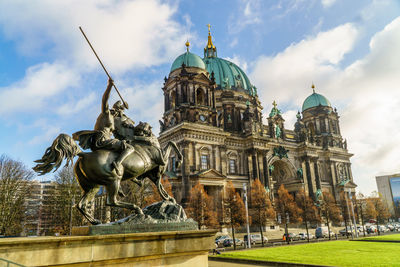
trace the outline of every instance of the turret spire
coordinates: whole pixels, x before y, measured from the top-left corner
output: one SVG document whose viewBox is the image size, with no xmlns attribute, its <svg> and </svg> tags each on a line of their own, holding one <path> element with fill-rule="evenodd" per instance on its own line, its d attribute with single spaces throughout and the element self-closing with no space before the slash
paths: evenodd
<svg viewBox="0 0 400 267">
<path fill-rule="evenodd" d="M 206 47 L 204 49 L 204 57 L 216 57 L 217 55 L 216 51 L 216 47 L 214 46 L 212 42 L 211 30 L 211 25 L 209 24 L 207 24 L 208 30 L 208 41 Z"/>
<path fill-rule="evenodd" d="M 313 91 L 314 94 L 315 92 L 315 86 L 313 82 L 312 81 L 312 86 L 311 87 Z"/>
</svg>

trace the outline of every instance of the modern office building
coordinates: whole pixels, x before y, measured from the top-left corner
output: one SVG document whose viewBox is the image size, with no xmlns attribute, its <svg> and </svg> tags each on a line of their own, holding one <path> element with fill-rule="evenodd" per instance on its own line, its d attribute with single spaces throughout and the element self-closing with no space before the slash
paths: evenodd
<svg viewBox="0 0 400 267">
<path fill-rule="evenodd" d="M 382 196 L 386 203 L 391 214 L 395 215 L 396 217 L 400 218 L 400 173 L 396 173 L 398 174 L 384 175 L 380 176 L 376 176 L 376 180 L 378 191 Z"/>
</svg>

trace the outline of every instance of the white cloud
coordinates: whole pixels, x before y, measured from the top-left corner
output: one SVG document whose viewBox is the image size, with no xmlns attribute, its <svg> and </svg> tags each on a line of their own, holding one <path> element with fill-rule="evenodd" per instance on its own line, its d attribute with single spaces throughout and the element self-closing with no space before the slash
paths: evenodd
<svg viewBox="0 0 400 267">
<path fill-rule="evenodd" d="M 367 55 L 346 67 L 339 65 L 345 55 L 353 49 L 359 30 L 349 23 L 291 45 L 282 52 L 273 57 L 261 57 L 257 62 L 251 76 L 261 95 L 263 103 L 270 103 L 273 98 L 277 100 L 278 104 L 282 102 L 301 108 L 302 102 L 311 92 L 309 86 L 312 80 L 316 83 L 318 92 L 326 96 L 334 106 L 338 106 L 342 136 L 348 140 L 348 147 L 350 152 L 355 154 L 352 160 L 353 175 L 359 190 L 367 194 L 376 189 L 375 175 L 390 172 L 398 172 L 400 168 L 400 154 L 396 148 L 400 139 L 400 128 L 397 124 L 400 119 L 400 92 L 399 88 L 400 77 L 400 17 L 391 22 L 382 30 L 374 35 L 370 42 L 370 50 Z M 288 122 L 287 114 L 283 115 Z M 286 127 L 293 127 L 285 123 Z"/>
<path fill-rule="evenodd" d="M 122 90 L 121 89 L 121 93 L 129 105 L 129 109 L 125 113 L 135 121 L 137 126 L 139 121 L 148 122 L 153 128 L 153 133 L 158 135 L 159 129 L 159 124 L 158 120 L 162 119 L 162 115 L 164 110 L 164 101 L 161 81 L 150 83 L 145 83 L 139 82 L 135 84 L 131 87 L 127 87 Z M 111 104 L 120 99 L 118 97 L 115 93 L 110 101 Z"/>
<path fill-rule="evenodd" d="M 176 11 L 176 7 L 154 0 L 119 1 L 105 0 L 97 1 L 93 0 L 83 1 L 76 0 L 64 1 L 13 1 L 2 1 L 0 5 L 1 14 L 0 23 L 6 37 L 16 42 L 20 52 L 25 55 L 34 56 L 44 50 L 47 56 L 64 59 L 84 70 L 98 68 L 98 63 L 80 32 L 77 26 L 82 26 L 90 40 L 107 67 L 114 73 L 124 72 L 132 68 L 154 66 L 168 61 L 182 49 L 175 44 L 184 43 L 184 27 L 174 21 L 172 17 Z"/>
<path fill-rule="evenodd" d="M 38 128 L 41 130 L 41 134 L 35 136 L 30 140 L 28 142 L 29 145 L 35 145 L 43 143 L 49 143 L 53 141 L 58 134 L 60 134 L 61 128 L 55 125 L 51 124 L 49 124 L 46 120 L 42 119 L 36 121 L 30 126 L 27 127 L 32 128 Z"/>
<path fill-rule="evenodd" d="M 59 107 L 57 113 L 63 116 L 75 114 L 90 106 L 95 102 L 96 98 L 96 94 L 92 91 L 89 95 L 77 101 L 72 101 L 65 104 Z"/>
<path fill-rule="evenodd" d="M 98 83 L 95 75 L 102 72 L 100 65 L 77 27 L 82 26 L 97 52 L 112 75 L 120 80 L 123 74 L 136 69 L 157 66 L 166 62 L 171 62 L 174 57 L 184 50 L 184 43 L 187 36 L 183 34 L 185 27 L 176 22 L 172 17 L 176 12 L 177 5 L 156 0 L 138 0 L 132 1 L 96 0 L 81 1 L 77 0 L 61 1 L 44 0 L 40 1 L 24 1 L 0 1 L 0 27 L 6 38 L 14 42 L 20 54 L 34 58 L 40 58 L 44 56 L 50 63 L 40 63 L 27 69 L 25 76 L 19 81 L 0 89 L 0 98 L 3 103 L 0 107 L 0 113 L 37 110 L 49 103 L 63 102 L 59 100 L 68 99 L 68 103 L 63 103 L 56 112 L 62 116 L 73 114 L 81 110 L 86 105 L 91 105 L 96 96 L 92 93 L 82 99 L 82 92 L 74 93 L 66 92 L 66 88 L 76 87 L 75 91 L 82 90 L 82 86 L 90 86 L 84 90 L 90 92 L 90 87 Z M 189 32 L 191 25 L 190 17 L 186 15 L 185 20 Z M 80 77 L 84 77 L 83 82 L 78 84 Z"/>
<path fill-rule="evenodd" d="M 58 94 L 67 88 L 72 86 L 76 86 L 80 78 L 73 71 L 58 63 L 53 64 L 43 63 L 34 66 L 27 69 L 25 76 L 22 80 L 6 87 L 0 88 L 0 98 L 1 102 L 0 109 L 0 114 L 5 114 L 17 111 L 37 110 L 44 107 L 44 101 Z"/>
<path fill-rule="evenodd" d="M 336 1 L 337 0 L 321 0 L 321 2 L 324 8 L 327 8 L 333 5 Z"/>
<path fill-rule="evenodd" d="M 334 78 L 338 69 L 337 64 L 343 59 L 344 55 L 352 50 L 356 41 L 358 32 L 353 25 L 348 23 L 335 28 L 329 31 L 320 33 L 316 36 L 307 38 L 296 44 L 292 44 L 282 52 L 272 57 L 262 56 L 255 62 L 255 67 L 251 74 L 252 80 L 259 90 L 263 102 L 270 102 L 273 97 L 277 102 L 282 104 L 290 102 L 295 98 L 297 106 L 301 104 L 300 101 L 311 91 L 310 87 L 313 80 L 319 85 L 321 81 Z"/>
<path fill-rule="evenodd" d="M 241 32 L 245 28 L 250 25 L 262 23 L 262 15 L 261 0 L 239 0 L 239 7 L 235 15 L 230 15 L 229 31 L 234 34 Z"/>
</svg>

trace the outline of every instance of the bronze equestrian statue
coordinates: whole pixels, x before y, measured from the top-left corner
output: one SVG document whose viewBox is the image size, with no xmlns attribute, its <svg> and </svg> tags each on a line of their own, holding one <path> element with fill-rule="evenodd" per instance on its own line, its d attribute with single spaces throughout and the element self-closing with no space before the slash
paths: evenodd
<svg viewBox="0 0 400 267">
<path fill-rule="evenodd" d="M 38 163 L 33 169 L 41 175 L 57 170 L 61 165 L 64 159 L 67 161 L 65 165 L 72 163 L 75 156 L 79 157 L 74 166 L 74 172 L 80 186 L 85 192 L 76 207 L 92 225 L 102 223 L 91 215 L 89 208 L 100 186 L 105 186 L 107 195 L 106 205 L 134 210 L 139 214 L 143 214 L 141 208 L 134 204 L 122 202 L 117 199 L 117 195 L 124 196 L 120 186 L 121 181 L 130 180 L 140 185 L 145 178 L 149 178 L 157 187 L 162 199 L 175 202 L 174 198 L 168 195 L 161 183 L 162 175 L 166 171 L 168 158 L 173 148 L 177 157 L 177 168 L 182 162 L 182 155 L 174 142 L 170 141 L 165 148 L 161 149 L 157 139 L 152 133 L 150 125 L 141 122 L 135 127 L 134 122 L 123 113 L 123 106 L 117 102 L 110 111 L 108 104 L 108 100 L 113 82 L 110 78 L 102 100 L 102 108 L 93 131 L 80 131 L 73 134 L 73 138 L 66 134 L 60 134 L 46 150 L 41 160 L 34 161 Z M 80 146 L 84 149 L 90 148 L 93 152 L 82 152 L 75 140 L 79 141 Z M 118 139 L 112 138 L 113 133 Z"/>
</svg>

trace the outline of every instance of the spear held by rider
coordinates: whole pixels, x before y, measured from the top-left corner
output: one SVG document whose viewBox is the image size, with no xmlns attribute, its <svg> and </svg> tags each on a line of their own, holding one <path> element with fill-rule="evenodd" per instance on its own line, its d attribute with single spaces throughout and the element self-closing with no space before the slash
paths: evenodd
<svg viewBox="0 0 400 267">
<path fill-rule="evenodd" d="M 79 28 L 84 37 L 95 55 L 103 69 L 108 77 L 112 80 L 111 76 L 110 75 L 106 69 L 104 65 L 100 59 L 98 55 L 94 49 L 92 45 L 84 32 L 81 26 L 79 26 Z M 123 99 L 118 89 L 114 83 L 113 82 L 113 86 L 121 99 L 126 109 L 129 109 L 128 103 Z"/>
</svg>

